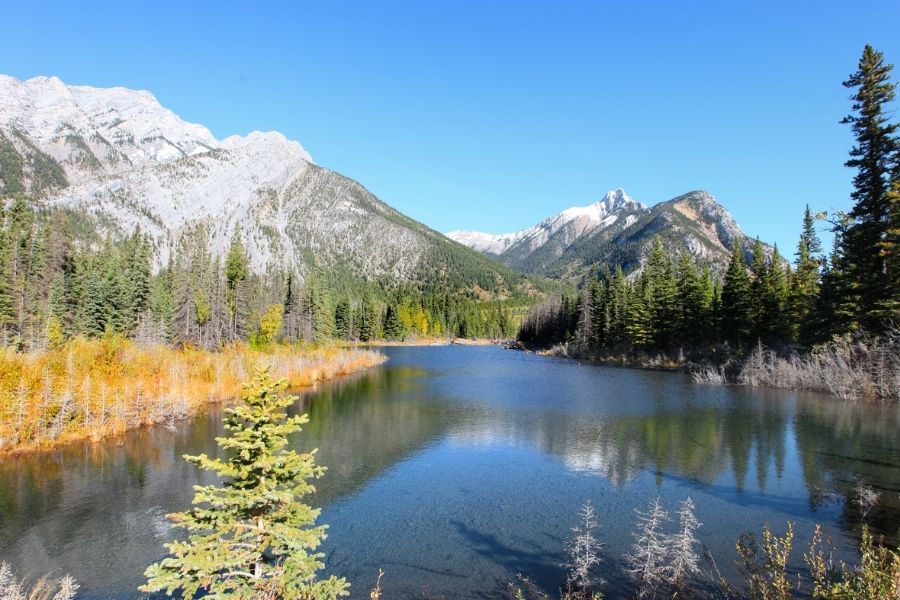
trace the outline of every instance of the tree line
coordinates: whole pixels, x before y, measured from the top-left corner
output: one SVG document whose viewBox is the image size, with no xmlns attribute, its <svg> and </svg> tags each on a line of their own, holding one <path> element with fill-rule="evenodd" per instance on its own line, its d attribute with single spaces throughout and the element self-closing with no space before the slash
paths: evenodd
<svg viewBox="0 0 900 600">
<path fill-rule="evenodd" d="M 6 203 L 0 202 L 0 345 L 26 350 L 54 347 L 75 336 L 98 337 L 108 333 L 122 334 L 144 343 L 188 344 L 211 349 L 239 341 L 255 343 L 338 340 L 401 340 L 417 337 L 514 337 L 521 300 L 486 300 L 469 291 L 433 282 L 405 284 L 388 280 L 368 280 L 341 270 L 315 266 L 302 275 L 295 269 L 255 272 L 241 237 L 236 232 L 224 256 L 211 254 L 208 233 L 201 226 L 183 235 L 161 268 L 153 270 L 157 252 L 149 236 L 139 230 L 122 239 L 101 239 L 77 231 L 90 226 L 66 210 L 47 210 L 20 196 Z"/>
<path fill-rule="evenodd" d="M 846 165 L 855 170 L 852 210 L 833 215 L 830 221 L 834 235 L 834 247 L 826 257 L 815 229 L 816 216 L 807 205 L 793 265 L 783 259 L 776 248 L 769 254 L 757 239 L 751 265 L 746 265 L 740 244 L 736 241 L 724 277 L 714 278 L 709 268 L 686 252 L 668 254 L 657 239 L 638 274 L 626 278 L 621 267 L 600 266 L 585 278 L 576 297 L 563 297 L 532 307 L 518 334 L 523 343 L 545 346 L 567 343 L 579 353 L 658 352 L 672 355 L 685 351 L 707 351 L 722 344 L 742 353 L 759 342 L 777 348 L 807 348 L 850 332 L 862 330 L 877 334 L 898 323 L 900 315 L 900 140 L 897 123 L 891 121 L 887 105 L 895 99 L 896 84 L 890 78 L 893 66 L 885 63 L 883 54 L 866 45 L 856 71 L 843 85 L 854 90 L 852 113 L 841 121 L 852 126 L 855 142 Z"/>
</svg>

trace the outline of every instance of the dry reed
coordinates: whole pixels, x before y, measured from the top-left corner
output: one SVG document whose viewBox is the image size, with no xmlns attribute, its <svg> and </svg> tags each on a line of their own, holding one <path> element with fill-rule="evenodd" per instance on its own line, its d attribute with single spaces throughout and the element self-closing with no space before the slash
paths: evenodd
<svg viewBox="0 0 900 600">
<path fill-rule="evenodd" d="M 67 575 L 55 580 L 46 575 L 40 578 L 30 587 L 24 582 L 16 579 L 8 563 L 2 562 L 0 566 L 0 600 L 72 600 L 75 596 L 79 586 L 71 576 Z"/>
<path fill-rule="evenodd" d="M 828 393 L 839 398 L 852 400 L 873 399 L 888 401 L 900 401 L 900 330 L 894 329 L 882 336 L 873 338 L 865 336 L 845 337 L 815 348 L 809 355 L 783 357 L 759 345 L 745 361 L 738 377 L 738 383 L 753 386 L 767 386 L 791 389 L 803 389 Z"/>
<path fill-rule="evenodd" d="M 243 345 L 230 346 L 216 352 L 191 348 L 175 349 L 165 346 L 141 347 L 123 338 L 111 337 L 98 340 L 74 339 L 58 350 L 28 353 L 0 350 L 0 453 L 47 448 L 62 442 L 87 438 L 97 440 L 145 425 L 168 424 L 196 413 L 211 402 L 227 401 L 239 395 L 242 384 L 257 367 L 269 366 L 274 378 L 287 378 L 292 388 L 300 388 L 376 365 L 384 361 L 384 356 L 372 351 L 331 347 L 274 346 L 259 350 Z"/>
</svg>

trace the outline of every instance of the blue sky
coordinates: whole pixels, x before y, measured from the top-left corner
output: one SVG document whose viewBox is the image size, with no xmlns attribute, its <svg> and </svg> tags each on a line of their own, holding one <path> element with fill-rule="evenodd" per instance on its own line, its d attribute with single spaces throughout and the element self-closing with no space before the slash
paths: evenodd
<svg viewBox="0 0 900 600">
<path fill-rule="evenodd" d="M 618 186 L 649 205 L 697 188 L 711 191 L 733 214 L 748 234 L 778 243 L 787 255 L 793 252 L 805 202 L 817 210 L 848 208 L 851 172 L 842 165 L 853 140 L 840 120 L 850 109 L 849 92 L 841 86 L 868 42 L 885 53 L 889 62 L 900 63 L 900 1 L 839 2 L 694 2 L 498 2 L 395 1 L 106 3 L 29 1 L 3 3 L 4 36 L 0 72 L 21 78 L 55 74 L 68 83 L 148 89 L 184 119 L 206 124 L 217 137 L 273 128 L 302 143 L 319 164 L 355 178 L 396 208 L 440 231 L 463 228 L 497 232 L 521 229 L 569 206 L 588 204 Z"/>
</svg>

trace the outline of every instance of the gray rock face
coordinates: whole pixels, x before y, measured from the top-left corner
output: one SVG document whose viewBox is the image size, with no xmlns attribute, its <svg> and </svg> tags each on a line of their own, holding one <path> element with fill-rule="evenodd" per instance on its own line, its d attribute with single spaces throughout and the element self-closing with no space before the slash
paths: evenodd
<svg viewBox="0 0 900 600">
<path fill-rule="evenodd" d="M 185 122 L 163 106 L 148 92 L 117 88 L 105 89 L 66 85 L 58 79 L 42 77 L 24 81 L 0 75 L 0 198 L 22 194 L 81 213 L 104 235 L 128 234 L 138 226 L 154 240 L 158 264 L 165 264 L 183 234 L 204 231 L 213 255 L 223 254 L 236 230 L 244 237 L 254 269 L 296 267 L 302 276 L 314 262 L 339 265 L 361 276 L 410 281 L 436 271 L 434 263 L 449 256 L 449 272 L 463 263 L 480 282 L 509 280 L 510 273 L 502 267 L 394 210 L 354 181 L 316 165 L 306 149 L 277 132 L 259 132 L 217 140 L 205 126 Z"/>
<path fill-rule="evenodd" d="M 632 199 L 621 189 L 609 193 L 599 202 L 588 207 L 569 209 L 529 229 L 511 234 L 494 235 L 468 231 L 449 232 L 449 237 L 491 256 L 517 270 L 559 276 L 577 275 L 589 266 L 606 264 L 612 267 L 617 264 L 630 271 L 639 270 L 654 240 L 658 238 L 667 249 L 674 253 L 685 251 L 712 267 L 715 272 L 724 272 L 734 245 L 739 244 L 744 250 L 748 264 L 752 257 L 753 241 L 747 238 L 728 211 L 707 192 L 694 191 L 648 208 Z"/>
</svg>

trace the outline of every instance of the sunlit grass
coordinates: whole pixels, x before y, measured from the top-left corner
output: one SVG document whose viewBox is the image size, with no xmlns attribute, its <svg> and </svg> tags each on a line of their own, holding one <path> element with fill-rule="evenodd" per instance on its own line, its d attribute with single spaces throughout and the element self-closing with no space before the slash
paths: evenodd
<svg viewBox="0 0 900 600">
<path fill-rule="evenodd" d="M 291 388 L 305 387 L 379 364 L 384 360 L 383 354 L 351 348 L 275 345 L 257 350 L 246 345 L 234 345 L 215 352 L 192 348 L 176 349 L 166 346 L 141 347 L 122 337 L 108 337 L 100 340 L 75 339 L 56 350 L 22 354 L 6 349 L 0 351 L 0 452 L 47 448 L 62 442 L 86 438 L 97 440 L 141 426 L 171 422 L 195 414 L 211 402 L 227 401 L 239 395 L 242 384 L 257 367 L 269 366 L 274 378 L 287 378 Z"/>
</svg>

